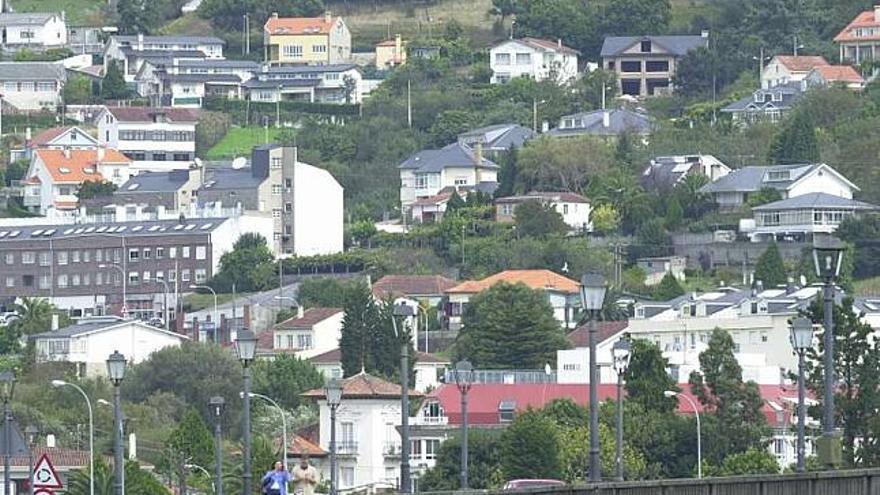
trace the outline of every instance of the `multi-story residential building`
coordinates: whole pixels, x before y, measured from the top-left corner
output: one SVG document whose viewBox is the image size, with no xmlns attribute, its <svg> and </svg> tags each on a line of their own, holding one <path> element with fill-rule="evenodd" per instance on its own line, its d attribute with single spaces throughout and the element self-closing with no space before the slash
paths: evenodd
<svg viewBox="0 0 880 495">
<path fill-rule="evenodd" d="M 65 67 L 61 63 L 53 62 L 0 62 L 0 86 L 2 90 L 0 97 L 5 105 L 10 105 L 21 111 L 31 111 L 47 109 L 54 111 L 62 102 L 62 91 L 67 79 Z"/>
<path fill-rule="evenodd" d="M 690 176 L 702 176 L 707 178 L 710 182 L 718 179 L 730 173 L 731 169 L 715 157 L 711 155 L 694 154 L 694 155 L 659 156 L 652 159 L 642 173 L 640 180 L 641 184 L 646 190 L 659 193 L 668 192 Z"/>
<path fill-rule="evenodd" d="M 700 35 L 635 36 L 613 37 L 606 37 L 601 49 L 602 67 L 616 74 L 621 94 L 640 97 L 670 94 L 673 90 L 673 82 L 678 61 L 690 51 L 708 46 L 708 31 Z"/>
<path fill-rule="evenodd" d="M 254 77 L 255 73 L 259 72 L 259 63 L 246 60 L 208 59 L 200 60 L 182 60 L 174 59 L 169 66 L 151 61 L 144 63 L 135 78 L 140 95 L 173 107 L 183 107 L 198 108 L 202 106 L 206 97 L 214 96 L 239 99 L 243 97 L 242 83 Z"/>
<path fill-rule="evenodd" d="M 261 102 L 294 101 L 348 104 L 361 103 L 363 96 L 362 77 L 359 66 L 352 64 L 329 64 L 327 65 L 306 65 L 273 67 L 265 66 L 259 71 L 255 73 L 253 78 L 243 83 L 248 99 Z"/>
<path fill-rule="evenodd" d="M 758 89 L 752 95 L 743 98 L 722 108 L 721 111 L 731 115 L 733 122 L 740 125 L 747 125 L 758 121 L 773 122 L 778 122 L 789 112 L 803 95 L 805 82 L 797 81 L 774 86 L 767 89 Z"/>
<path fill-rule="evenodd" d="M 324 16 L 316 17 L 280 18 L 277 13 L 273 13 L 264 25 L 264 60 L 273 65 L 308 64 L 338 64 L 350 62 L 352 46 L 350 31 L 342 18 L 327 12 Z"/>
<path fill-rule="evenodd" d="M 112 203 L 123 205 L 144 205 L 154 208 L 160 207 L 174 211 L 185 212 L 189 210 L 191 206 L 196 204 L 196 196 L 198 188 L 202 185 L 203 170 L 200 166 L 184 170 L 175 170 L 167 172 L 142 172 L 132 177 L 115 191 L 112 198 Z"/>
<path fill-rule="evenodd" d="M 399 165 L 401 186 L 400 195 L 402 215 L 409 216 L 412 204 L 421 199 L 437 196 L 446 188 L 470 190 L 492 193 L 497 187 L 497 173 L 500 167 L 482 155 L 482 143 L 476 142 L 472 148 L 457 141 L 440 149 L 423 150 L 411 156 Z"/>
<path fill-rule="evenodd" d="M 811 193 L 819 192 L 852 200 L 853 194 L 860 189 L 845 177 L 827 164 L 818 164 L 801 164 L 766 166 L 749 166 L 738 169 L 702 187 L 699 192 L 711 195 L 721 210 L 729 211 L 734 210 L 747 203 L 750 196 L 764 189 L 776 189 L 784 199 Z"/>
<path fill-rule="evenodd" d="M 516 221 L 516 207 L 530 201 L 537 202 L 551 207 L 562 216 L 563 220 L 572 231 L 583 232 L 592 232 L 592 224 L 590 220 L 590 216 L 592 209 L 588 199 L 578 194 L 569 192 L 532 192 L 525 195 L 503 197 L 495 200 L 496 214 L 496 221 L 504 223 L 511 223 Z"/>
<path fill-rule="evenodd" d="M 491 80 L 492 84 L 505 83 L 514 78 L 525 77 L 538 81 L 551 80 L 561 84 L 569 83 L 578 77 L 578 57 L 581 53 L 572 48 L 564 46 L 560 40 L 556 41 L 526 37 L 521 39 L 513 39 L 502 41 L 490 48 L 490 67 L 493 73 Z"/>
<path fill-rule="evenodd" d="M 131 160 L 117 150 L 100 147 L 89 149 L 40 149 L 36 150 L 26 175 L 23 202 L 25 207 L 34 212 L 43 215 L 72 215 L 78 204 L 77 190 L 82 184 L 89 181 L 109 181 L 119 186 L 129 179 Z"/>
<path fill-rule="evenodd" d="M 375 67 L 380 70 L 393 68 L 406 63 L 407 55 L 407 43 L 403 41 L 401 35 L 397 34 L 395 38 L 383 41 L 376 44 L 375 52 L 376 58 L 375 63 Z"/>
<path fill-rule="evenodd" d="M 112 36 L 108 42 L 103 52 L 105 71 L 110 60 L 115 60 L 119 65 L 127 82 L 133 83 L 142 65 L 148 61 L 161 66 L 172 65 L 174 60 L 189 60 L 222 59 L 225 42 L 217 37 L 189 36 L 146 36 L 142 34 Z"/>
<path fill-rule="evenodd" d="M 848 198 L 821 192 L 813 192 L 757 206 L 752 208 L 753 218 L 740 220 L 740 231 L 748 236 L 754 242 L 779 241 L 794 241 L 805 242 L 811 240 L 816 233 L 830 234 L 835 232 L 843 220 L 852 216 L 866 214 L 880 210 L 878 206 Z"/>
<path fill-rule="evenodd" d="M 859 14 L 842 30 L 835 36 L 834 41 L 839 47 L 840 62 L 858 65 L 864 62 L 872 62 L 880 60 L 880 5 L 875 5 L 872 10 L 864 11 Z"/>
<path fill-rule="evenodd" d="M 810 72 L 817 67 L 830 65 L 825 58 L 820 56 L 806 56 L 778 55 L 773 57 L 761 71 L 761 88 L 766 89 L 795 82 L 802 82 Z"/>
<path fill-rule="evenodd" d="M 625 109 L 621 108 L 594 111 L 562 116 L 557 127 L 551 130 L 547 134 L 552 137 L 593 136 L 607 140 L 615 140 L 623 134 L 646 136 L 652 133 L 655 127 L 654 121 L 649 115 Z"/>
<path fill-rule="evenodd" d="M 133 160 L 132 169 L 136 171 L 163 171 L 189 168 L 195 157 L 195 130 L 198 120 L 198 114 L 194 110 L 179 108 L 124 107 L 108 107 L 97 115 L 98 141 L 103 145 L 117 149 Z"/>
<path fill-rule="evenodd" d="M 0 13 L 0 29 L 2 29 L 2 45 L 4 49 L 15 50 L 24 48 L 37 49 L 57 48 L 66 46 L 68 41 L 68 33 L 65 12 L 59 13 L 26 13 L 4 12 Z"/>
<path fill-rule="evenodd" d="M 580 307 L 579 291 L 580 285 L 575 281 L 548 270 L 507 270 L 477 281 L 467 281 L 445 291 L 447 299 L 444 311 L 449 329 L 454 330 L 460 329 L 462 325 L 462 317 L 471 298 L 482 291 L 502 282 L 513 284 L 521 283 L 532 289 L 544 291 L 553 310 L 554 317 L 566 328 L 572 328 L 577 322 L 575 315 L 576 309 Z"/>
<path fill-rule="evenodd" d="M 162 318 L 163 313 L 169 314 L 170 321 L 175 321 L 177 295 L 188 290 L 189 285 L 204 283 L 217 272 L 221 256 L 232 249 L 235 242 L 242 234 L 251 232 L 270 237 L 272 229 L 270 220 L 257 217 L 240 216 L 225 218 L 184 219 L 136 222 L 42 225 L 0 228 L 0 298 L 35 297 L 47 298 L 57 307 L 78 316 L 126 313 L 140 319 Z"/>
<path fill-rule="evenodd" d="M 306 359 L 338 349 L 344 311 L 339 308 L 310 308 L 305 310 L 299 305 L 297 315 L 273 326 L 271 330 L 263 332 L 258 336 L 258 354 L 267 357 L 279 354 L 292 354 L 301 359 Z"/>
</svg>

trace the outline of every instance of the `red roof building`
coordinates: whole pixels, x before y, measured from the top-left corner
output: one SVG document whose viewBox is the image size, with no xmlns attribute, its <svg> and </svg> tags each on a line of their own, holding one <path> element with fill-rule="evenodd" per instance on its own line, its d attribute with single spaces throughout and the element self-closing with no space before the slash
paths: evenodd
<svg viewBox="0 0 880 495">
<path fill-rule="evenodd" d="M 445 291 L 457 285 L 457 281 L 438 275 L 387 275 L 373 283 L 371 289 L 374 297 L 381 299 L 400 297 L 406 297 L 420 299 L 441 299 Z"/>
<path fill-rule="evenodd" d="M 862 62 L 878 60 L 880 56 L 880 4 L 870 10 L 861 12 L 842 30 L 835 36 L 834 41 L 839 45 L 840 59 L 841 63 L 861 64 Z"/>
</svg>

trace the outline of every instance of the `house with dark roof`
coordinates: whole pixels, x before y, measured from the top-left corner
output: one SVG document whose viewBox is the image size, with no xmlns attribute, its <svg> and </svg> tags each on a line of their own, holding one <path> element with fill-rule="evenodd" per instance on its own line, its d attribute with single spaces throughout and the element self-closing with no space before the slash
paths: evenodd
<svg viewBox="0 0 880 495">
<path fill-rule="evenodd" d="M 776 189 L 784 199 L 815 192 L 822 192 L 828 195 L 851 199 L 859 188 L 836 170 L 824 163 L 800 164 L 765 166 L 749 166 L 738 169 L 702 187 L 699 192 L 711 195 L 722 211 L 732 211 L 747 203 L 751 195 L 759 192 L 763 189 Z"/>
<path fill-rule="evenodd" d="M 765 204 L 752 208 L 753 218 L 749 220 L 741 220 L 740 231 L 748 236 L 754 242 L 781 241 L 796 241 L 803 242 L 810 241 L 815 233 L 832 234 L 846 218 L 880 211 L 880 207 L 861 201 L 822 192 L 813 192 Z"/>
<path fill-rule="evenodd" d="M 583 196 L 575 193 L 562 191 L 558 192 L 540 191 L 535 191 L 527 194 L 503 197 L 495 199 L 496 221 L 503 223 L 513 223 L 516 219 L 516 210 L 518 206 L 528 202 L 537 202 L 552 208 L 562 216 L 563 220 L 572 232 L 592 232 L 592 224 L 590 217 L 592 209 L 589 200 Z"/>
<path fill-rule="evenodd" d="M 482 143 L 476 142 L 472 148 L 457 141 L 440 149 L 423 150 L 410 156 L 398 166 L 401 181 L 400 198 L 403 216 L 411 216 L 412 204 L 419 200 L 436 196 L 448 187 L 454 190 L 477 191 L 491 195 L 497 187 L 497 174 L 500 167 L 494 162 L 483 156 Z"/>
<path fill-rule="evenodd" d="M 219 38 L 208 36 L 147 36 L 143 34 L 135 35 L 119 35 L 111 36 L 103 52 L 105 74 L 107 66 L 111 60 L 117 61 L 124 75 L 126 82 L 132 83 L 144 63 L 151 60 L 156 65 L 170 65 L 176 60 L 189 60 L 222 59 L 225 42 Z"/>
<path fill-rule="evenodd" d="M 690 176 L 699 176 L 706 177 L 710 183 L 730 173 L 731 169 L 718 159 L 711 155 L 695 154 L 690 155 L 658 156 L 650 160 L 649 164 L 643 171 L 640 177 L 640 184 L 648 191 L 659 193 L 667 193 Z"/>
<path fill-rule="evenodd" d="M 335 63 L 337 64 L 306 65 L 262 66 L 253 77 L 242 84 L 246 97 L 252 101 L 266 102 L 291 101 L 350 104 L 360 103 L 367 89 L 363 87 L 361 70 L 359 66 L 349 63 Z"/>
<path fill-rule="evenodd" d="M 262 332 L 258 336 L 258 354 L 265 357 L 273 357 L 280 354 L 292 354 L 302 359 L 306 359 L 338 348 L 344 312 L 341 308 L 311 308 L 304 310 L 300 305 L 297 315 L 273 326 L 271 330 Z"/>
<path fill-rule="evenodd" d="M 499 153 L 515 149 L 519 149 L 523 147 L 527 141 L 535 137 L 538 134 L 533 130 L 517 124 L 509 123 L 486 126 L 459 134 L 458 139 L 460 143 L 469 147 L 473 148 L 476 142 L 481 143 L 483 153 L 487 156 L 495 156 Z"/>
<path fill-rule="evenodd" d="M 758 121 L 777 122 L 790 112 L 803 95 L 805 87 L 805 81 L 798 81 L 779 85 L 766 89 L 758 89 L 751 95 L 736 101 L 722 108 L 720 112 L 730 115 L 734 123 L 740 125 L 748 125 Z"/>
<path fill-rule="evenodd" d="M 164 60 L 149 60 L 142 65 L 135 77 L 138 93 L 142 96 L 172 107 L 198 108 L 202 106 L 205 98 L 212 96 L 241 99 L 243 95 L 242 83 L 254 77 L 260 66 L 257 62 L 247 60 L 205 59 L 174 59 L 169 63 Z"/>
<path fill-rule="evenodd" d="M 806 77 L 814 68 L 829 65 L 826 59 L 820 56 L 788 55 L 778 55 L 773 57 L 761 71 L 761 88 L 765 89 L 790 83 L 803 81 Z"/>
<path fill-rule="evenodd" d="M 678 61 L 690 51 L 708 46 L 708 31 L 700 35 L 627 36 L 617 37 L 606 37 L 600 52 L 603 69 L 616 73 L 621 94 L 639 97 L 670 94 L 673 90 L 673 82 Z"/>
<path fill-rule="evenodd" d="M 22 111 L 32 111 L 48 109 L 54 111 L 62 101 L 61 95 L 67 80 L 67 75 L 64 65 L 59 62 L 0 62 L 0 85 L 3 89 L 3 103 Z"/>
<path fill-rule="evenodd" d="M 0 28 L 3 32 L 2 45 L 5 50 L 17 50 L 25 48 L 32 50 L 42 50 L 50 48 L 57 48 L 66 46 L 68 41 L 68 30 L 65 13 L 47 12 L 16 12 L 2 11 L 0 15 Z"/>
<path fill-rule="evenodd" d="M 112 198 L 112 202 L 119 205 L 142 205 L 152 208 L 161 207 L 171 211 L 188 211 L 191 206 L 196 203 L 197 192 L 202 183 L 203 169 L 199 167 L 165 172 L 155 172 L 145 171 L 133 176 L 115 191 Z"/>
<path fill-rule="evenodd" d="M 189 168 L 195 160 L 195 129 L 198 122 L 198 112 L 192 109 L 160 107 L 108 107 L 99 113 L 96 120 L 98 128 L 98 140 L 103 145 L 118 149 L 133 160 L 133 169 L 137 171 L 164 171 Z"/>
<path fill-rule="evenodd" d="M 614 140 L 626 133 L 642 136 L 650 135 L 655 127 L 655 122 L 649 115 L 623 108 L 591 111 L 562 116 L 559 121 L 559 125 L 547 133 L 548 136 L 562 138 L 588 135 L 607 140 Z"/>
<path fill-rule="evenodd" d="M 834 41 L 839 47 L 839 54 L 840 62 L 857 65 L 867 62 L 873 62 L 880 59 L 880 5 L 875 5 L 873 9 L 861 12 L 834 37 Z"/>
<path fill-rule="evenodd" d="M 578 75 L 578 57 L 581 53 L 572 48 L 563 45 L 561 40 L 550 40 L 527 37 L 519 39 L 510 39 L 499 42 L 490 48 L 490 67 L 493 73 L 491 80 L 492 84 L 504 83 L 519 77 L 526 77 L 536 81 L 551 80 L 561 84 L 566 84 L 576 79 Z"/>
</svg>

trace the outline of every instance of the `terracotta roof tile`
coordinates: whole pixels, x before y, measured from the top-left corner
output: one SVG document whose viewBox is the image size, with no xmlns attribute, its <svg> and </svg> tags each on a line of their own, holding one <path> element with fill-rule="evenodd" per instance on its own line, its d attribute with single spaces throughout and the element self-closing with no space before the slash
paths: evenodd
<svg viewBox="0 0 880 495">
<path fill-rule="evenodd" d="M 34 458 L 35 462 L 44 454 L 48 454 L 50 460 L 55 467 L 59 469 L 66 468 L 80 468 L 88 466 L 89 452 L 77 450 L 59 448 L 37 447 L 34 450 Z M 14 466 L 27 466 L 30 459 L 26 456 L 13 456 L 10 463 Z"/>
<path fill-rule="evenodd" d="M 275 325 L 273 329 L 310 329 L 315 325 L 339 313 L 344 311 L 340 308 L 310 308 L 305 310 L 302 317 L 293 317 Z"/>
<path fill-rule="evenodd" d="M 807 72 L 816 67 L 830 65 L 825 58 L 820 56 L 792 56 L 780 55 L 775 57 L 779 62 L 790 70 L 798 72 Z"/>
<path fill-rule="evenodd" d="M 98 150 L 92 149 L 72 149 L 68 150 L 54 149 L 38 149 L 36 153 L 55 182 L 62 183 L 73 183 L 78 184 L 88 181 L 99 181 L 105 179 L 96 168 L 98 161 Z M 100 163 L 130 164 L 131 160 L 116 149 L 106 148 L 104 152 L 104 156 Z"/>
<path fill-rule="evenodd" d="M 290 439 L 288 447 L 288 455 L 292 457 L 300 457 L 304 455 L 311 457 L 324 457 L 328 455 L 328 452 L 315 443 L 299 435 L 294 435 L 292 439 Z M 279 446 L 281 442 L 277 439 L 274 445 Z"/>
<path fill-rule="evenodd" d="M 375 297 L 382 299 L 389 297 L 408 296 L 440 296 L 447 290 L 455 286 L 458 283 L 448 278 L 437 275 L 424 276 L 416 275 L 387 275 L 375 282 L 372 286 L 372 292 Z"/>
<path fill-rule="evenodd" d="M 603 342 L 628 327 L 628 321 L 603 321 L 598 323 L 598 333 L 597 337 L 599 343 Z M 589 332 L 589 324 L 578 327 L 567 335 L 567 337 L 574 347 L 584 347 L 588 346 Z"/>
<path fill-rule="evenodd" d="M 305 17 L 290 18 L 270 17 L 264 26 L 264 30 L 269 33 L 275 35 L 290 35 L 313 34 L 328 34 L 340 17 L 331 17 L 329 23 L 325 16 L 307 18 Z"/>
<path fill-rule="evenodd" d="M 162 114 L 171 122 L 198 122 L 198 111 L 193 109 L 179 108 L 128 107 L 108 107 L 107 110 L 118 120 L 122 122 L 153 122 L 155 114 Z"/>
<path fill-rule="evenodd" d="M 400 385 L 392 383 L 366 373 L 362 372 L 358 374 L 342 380 L 343 394 L 343 398 L 356 399 L 386 398 L 390 399 L 399 398 L 401 395 L 401 389 Z M 325 397 L 325 390 L 322 388 L 304 392 L 301 396 L 320 399 Z M 423 395 L 420 392 L 412 390 L 408 393 L 412 397 L 419 397 Z"/>
<path fill-rule="evenodd" d="M 44 146 L 68 130 L 72 128 L 72 126 L 67 126 L 63 127 L 55 127 L 44 130 L 32 138 L 31 143 L 32 146 Z"/>
<path fill-rule="evenodd" d="M 862 83 L 865 81 L 860 74 L 852 66 L 842 65 L 830 65 L 826 66 L 815 67 L 814 70 L 821 76 L 824 81 L 829 82 Z"/>
<path fill-rule="evenodd" d="M 500 282 L 507 282 L 513 284 L 522 283 L 533 289 L 542 290 L 552 290 L 571 294 L 579 292 L 579 283 L 566 277 L 557 274 L 549 270 L 539 269 L 541 270 L 507 270 L 478 281 L 467 281 L 446 291 L 448 293 L 478 293 Z"/>
<path fill-rule="evenodd" d="M 834 39 L 835 42 L 861 41 L 876 40 L 880 40 L 880 33 L 876 34 L 858 36 L 854 34 L 853 30 L 857 28 L 863 28 L 880 27 L 880 19 L 875 14 L 874 10 L 869 10 L 861 13 L 842 30 Z"/>
<path fill-rule="evenodd" d="M 427 206 L 438 205 L 447 202 L 451 198 L 452 194 L 450 193 L 441 193 L 436 195 L 424 198 L 420 198 L 413 202 L 410 206 Z"/>
</svg>

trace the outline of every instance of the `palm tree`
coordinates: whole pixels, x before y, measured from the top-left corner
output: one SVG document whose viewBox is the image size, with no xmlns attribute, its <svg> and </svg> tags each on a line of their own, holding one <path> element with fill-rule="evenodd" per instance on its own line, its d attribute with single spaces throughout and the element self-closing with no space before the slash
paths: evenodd
<svg viewBox="0 0 880 495">
<path fill-rule="evenodd" d="M 152 474 L 141 469 L 137 462 L 130 461 L 125 464 L 125 490 L 127 495 L 170 495 L 170 491 Z M 113 474 L 108 464 L 99 460 L 95 465 L 94 473 L 95 479 L 95 495 L 114 495 L 114 479 Z M 66 494 L 71 495 L 88 495 L 90 491 L 90 483 L 88 469 L 73 471 L 68 479 L 68 488 Z"/>
<path fill-rule="evenodd" d="M 22 334 L 29 335 L 49 330 L 51 325 L 51 319 L 55 309 L 48 299 L 35 297 L 23 297 L 20 302 L 16 303 L 13 307 L 19 318 L 11 324 L 16 327 Z"/>
</svg>

